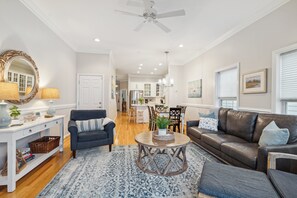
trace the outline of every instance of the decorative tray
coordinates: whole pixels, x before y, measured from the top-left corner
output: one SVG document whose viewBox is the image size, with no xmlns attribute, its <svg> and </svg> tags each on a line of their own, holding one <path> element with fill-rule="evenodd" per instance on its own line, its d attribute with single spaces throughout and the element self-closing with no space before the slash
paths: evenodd
<svg viewBox="0 0 297 198">
<path fill-rule="evenodd" d="M 158 135 L 158 131 L 154 131 L 153 134 L 153 139 L 158 140 L 166 141 L 173 140 L 174 140 L 174 133 L 170 131 L 169 132 L 168 130 L 166 135 Z"/>
</svg>

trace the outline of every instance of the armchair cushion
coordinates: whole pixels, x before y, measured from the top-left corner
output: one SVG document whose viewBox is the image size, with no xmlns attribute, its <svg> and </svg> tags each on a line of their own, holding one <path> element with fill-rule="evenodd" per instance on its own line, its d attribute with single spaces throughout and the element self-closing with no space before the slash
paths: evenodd
<svg viewBox="0 0 297 198">
<path fill-rule="evenodd" d="M 104 118 L 99 118 L 101 119 L 92 119 L 79 121 L 78 119 L 76 122 L 78 130 L 78 133 L 82 132 L 95 131 L 100 130 L 104 130 L 103 122 Z"/>
<path fill-rule="evenodd" d="M 104 131 L 88 131 L 86 132 L 82 132 L 78 133 L 78 141 L 81 142 L 95 141 L 97 140 L 106 139 L 107 137 L 107 133 Z"/>
<path fill-rule="evenodd" d="M 269 169 L 268 172 L 268 176 L 273 185 L 281 197 L 285 198 L 286 197 L 296 197 L 297 194 L 297 190 L 296 186 L 297 182 L 297 176 L 296 174 L 284 172 L 279 170 Z"/>
</svg>

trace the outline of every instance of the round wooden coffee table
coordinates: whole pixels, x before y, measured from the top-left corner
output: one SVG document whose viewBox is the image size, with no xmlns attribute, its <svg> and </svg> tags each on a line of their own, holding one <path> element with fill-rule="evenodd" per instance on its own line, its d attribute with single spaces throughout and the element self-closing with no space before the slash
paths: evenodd
<svg viewBox="0 0 297 198">
<path fill-rule="evenodd" d="M 135 140 L 138 144 L 139 153 L 136 162 L 137 166 L 143 171 L 147 173 L 150 173 L 159 175 L 170 176 L 179 174 L 187 170 L 188 166 L 186 158 L 186 147 L 190 140 L 188 136 L 178 133 L 174 133 L 175 138 L 171 141 L 162 141 L 153 139 L 153 132 L 144 132 L 135 136 Z"/>
</svg>

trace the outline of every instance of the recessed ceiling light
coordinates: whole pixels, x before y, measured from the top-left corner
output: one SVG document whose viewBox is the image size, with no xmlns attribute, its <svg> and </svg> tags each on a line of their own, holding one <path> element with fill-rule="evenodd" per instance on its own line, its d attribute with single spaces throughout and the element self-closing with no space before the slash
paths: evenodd
<svg viewBox="0 0 297 198">
<path fill-rule="evenodd" d="M 180 48 L 184 47 L 183 44 L 180 44 L 179 46 Z"/>
<path fill-rule="evenodd" d="M 143 66 L 142 62 L 140 65 L 141 66 Z"/>
<path fill-rule="evenodd" d="M 141 73 L 139 72 L 141 71 L 137 71 L 137 74 Z"/>
<path fill-rule="evenodd" d="M 154 74 L 154 72 L 150 72 L 150 74 Z"/>
<path fill-rule="evenodd" d="M 99 38 L 95 38 L 94 41 L 96 42 L 100 42 L 100 39 Z"/>
<path fill-rule="evenodd" d="M 160 63 L 159 62 L 159 66 L 162 66 L 164 64 Z"/>
<path fill-rule="evenodd" d="M 138 67 L 139 70 L 143 69 L 141 68 L 143 67 Z"/>
<path fill-rule="evenodd" d="M 157 68 L 154 68 L 154 71 L 157 71 Z"/>
</svg>

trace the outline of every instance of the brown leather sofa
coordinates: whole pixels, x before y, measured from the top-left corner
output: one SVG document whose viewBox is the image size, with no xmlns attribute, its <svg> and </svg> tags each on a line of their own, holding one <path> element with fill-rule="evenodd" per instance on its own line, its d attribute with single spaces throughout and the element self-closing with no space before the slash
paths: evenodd
<svg viewBox="0 0 297 198">
<path fill-rule="evenodd" d="M 218 114 L 219 123 L 218 126 L 218 132 L 198 128 L 199 121 L 187 121 L 187 135 L 196 143 L 225 162 L 240 167 L 266 172 L 267 168 L 267 160 L 268 152 L 277 152 L 297 154 L 297 116 L 290 115 L 268 114 L 238 111 L 224 108 L 220 108 Z M 260 147 L 258 144 L 262 131 L 272 120 L 281 128 L 288 128 L 290 133 L 289 142 L 285 145 Z M 287 171 L 297 173 L 297 166 L 296 162 L 287 160 L 278 161 L 277 166 L 278 169 Z"/>
</svg>

